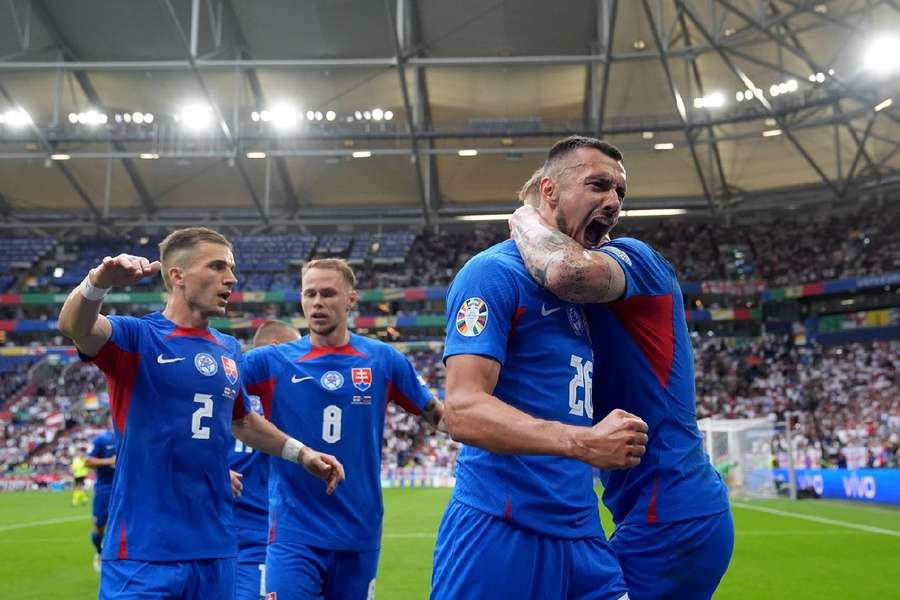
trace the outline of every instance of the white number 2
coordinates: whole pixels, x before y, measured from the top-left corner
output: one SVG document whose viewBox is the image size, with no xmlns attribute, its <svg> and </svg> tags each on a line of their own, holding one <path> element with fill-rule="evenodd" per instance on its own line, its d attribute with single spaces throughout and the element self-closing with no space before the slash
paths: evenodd
<svg viewBox="0 0 900 600">
<path fill-rule="evenodd" d="M 569 404 L 570 408 L 569 413 L 576 416 L 586 416 L 592 419 L 593 415 L 592 390 L 592 381 L 593 365 L 591 361 L 582 362 L 582 358 L 575 355 L 571 355 L 570 366 L 575 369 L 575 373 L 569 385 Z M 578 397 L 578 388 L 584 388 L 584 399 Z"/>
<path fill-rule="evenodd" d="M 341 422 L 342 412 L 341 408 L 335 405 L 330 405 L 324 408 L 323 417 L 323 425 L 322 436 L 323 440 L 329 443 L 335 443 L 341 439 Z"/>
<path fill-rule="evenodd" d="M 213 399 L 211 395 L 197 393 L 194 397 L 193 401 L 202 405 L 192 414 L 192 439 L 210 439 L 210 427 L 201 425 L 201 419 L 205 417 L 212 417 L 213 411 Z"/>
</svg>

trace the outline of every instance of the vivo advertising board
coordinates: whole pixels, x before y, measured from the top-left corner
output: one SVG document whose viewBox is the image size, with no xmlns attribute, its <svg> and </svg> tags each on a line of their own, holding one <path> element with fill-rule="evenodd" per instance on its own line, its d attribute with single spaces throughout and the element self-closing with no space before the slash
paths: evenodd
<svg viewBox="0 0 900 600">
<path fill-rule="evenodd" d="M 796 472 L 798 489 L 814 489 L 819 496 L 827 498 L 900 505 L 900 469 L 798 469 Z M 788 482 L 788 473 L 786 469 L 773 469 L 775 481 Z"/>
</svg>

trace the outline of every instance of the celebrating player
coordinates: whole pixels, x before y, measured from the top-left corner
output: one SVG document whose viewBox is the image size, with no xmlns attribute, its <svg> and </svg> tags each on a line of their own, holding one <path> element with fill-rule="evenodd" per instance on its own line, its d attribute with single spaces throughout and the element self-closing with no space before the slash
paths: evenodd
<svg viewBox="0 0 900 600">
<path fill-rule="evenodd" d="M 85 460 L 86 468 L 96 469 L 96 479 L 92 509 L 94 527 L 91 535 L 91 539 L 96 551 L 94 559 L 94 570 L 100 571 L 100 556 L 102 549 L 102 542 L 106 526 L 116 458 L 116 442 L 114 433 L 111 429 L 107 429 L 95 437 Z"/>
<path fill-rule="evenodd" d="M 458 457 L 456 486 L 440 527 L 435 551 L 431 598 L 437 600 L 482 598 L 603 599 L 628 598 L 624 577 L 604 537 L 599 518 L 591 467 L 624 468 L 638 465 L 644 452 L 647 426 L 639 417 L 617 410 L 592 427 L 591 383 L 594 366 L 589 337 L 581 306 L 563 302 L 536 283 L 528 273 L 514 243 L 510 239 L 473 257 L 455 277 L 447 296 L 448 324 L 444 356 L 447 366 L 446 417 L 452 438 L 465 444 Z M 553 222 L 570 235 L 582 235 L 592 210 L 575 198 L 552 205 Z"/>
<path fill-rule="evenodd" d="M 118 438 L 117 459 L 109 510 L 108 541 L 104 544 L 99 599 L 176 598 L 225 598 L 234 596 L 236 550 L 227 463 L 230 432 L 253 448 L 297 462 L 327 482 L 331 492 L 343 477 L 342 467 L 334 457 L 316 452 L 287 436 L 249 409 L 241 392 L 243 361 L 238 341 L 207 326 L 210 318 L 224 316 L 227 300 L 236 281 L 231 245 L 220 233 L 201 227 L 174 231 L 160 245 L 160 262 L 124 254 L 103 260 L 67 298 L 59 318 L 59 330 L 73 340 L 84 358 L 95 363 L 107 374 L 113 420 Z M 100 316 L 99 309 L 109 288 L 131 285 L 161 270 L 169 294 L 165 310 L 138 318 Z"/>
<path fill-rule="evenodd" d="M 238 546 L 235 600 L 257 600 L 265 594 L 265 559 L 268 536 L 268 477 L 270 465 L 269 455 L 256 451 L 238 439 L 234 439 L 229 457 L 233 489 L 237 497 L 234 504 L 234 516 Z M 300 337 L 296 329 L 287 323 L 276 320 L 268 320 L 257 329 L 253 341 L 255 348 L 294 341 Z M 262 415 L 262 406 L 258 396 L 249 395 L 251 410 Z"/>
<path fill-rule="evenodd" d="M 734 544 L 734 530 L 725 486 L 705 454 L 696 421 L 693 359 L 680 287 L 672 266 L 649 246 L 631 237 L 609 241 L 608 234 L 617 223 L 626 188 L 626 174 L 619 149 L 594 138 L 571 137 L 554 145 L 540 174 L 522 191 L 530 203 L 517 210 L 511 221 L 513 236 L 530 273 L 541 284 L 567 302 L 586 303 L 597 370 L 593 384 L 594 419 L 601 419 L 617 406 L 641 415 L 649 425 L 647 452 L 640 465 L 627 471 L 603 471 L 604 503 L 611 510 L 617 527 L 610 543 L 619 559 L 633 600 L 672 598 L 689 600 L 710 598 L 728 567 Z M 552 227 L 559 206 L 574 201 L 581 203 L 590 216 L 583 228 L 574 231 Z M 596 252 L 584 251 L 601 243 Z"/>
<path fill-rule="evenodd" d="M 321 440 L 344 464 L 350 477 L 334 495 L 327 497 L 308 474 L 286 468 L 282 461 L 273 461 L 270 476 L 269 520 L 270 530 L 266 561 L 266 591 L 279 600 L 320 599 L 364 599 L 373 597 L 381 537 L 383 509 L 380 481 L 380 467 L 386 404 L 391 401 L 436 427 L 440 425 L 443 408 L 423 384 L 408 360 L 390 345 L 348 332 L 348 316 L 357 300 L 355 273 L 345 261 L 334 258 L 307 262 L 302 271 L 301 304 L 309 325 L 310 335 L 297 341 L 254 350 L 247 354 L 247 383 L 250 393 L 258 394 L 271 421 L 289 433 L 307 440 Z"/>
</svg>

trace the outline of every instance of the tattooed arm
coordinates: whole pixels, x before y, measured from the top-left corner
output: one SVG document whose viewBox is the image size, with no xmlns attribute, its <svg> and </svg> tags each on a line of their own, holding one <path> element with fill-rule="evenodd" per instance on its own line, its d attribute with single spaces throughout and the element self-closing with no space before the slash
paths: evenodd
<svg viewBox="0 0 900 600">
<path fill-rule="evenodd" d="M 528 270 L 538 283 L 562 299 L 574 303 L 604 303 L 620 299 L 625 291 L 625 276 L 621 268 L 615 260 L 603 253 L 585 250 L 578 242 L 546 224 L 535 208 L 525 205 L 517 210 L 510 220 L 511 233 Z"/>
</svg>

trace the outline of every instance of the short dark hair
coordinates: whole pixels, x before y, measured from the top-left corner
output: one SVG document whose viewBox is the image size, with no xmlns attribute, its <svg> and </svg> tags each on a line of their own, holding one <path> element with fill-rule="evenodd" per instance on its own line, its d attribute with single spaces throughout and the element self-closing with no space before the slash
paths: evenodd
<svg viewBox="0 0 900 600">
<path fill-rule="evenodd" d="M 171 291 L 172 287 L 167 272 L 173 257 L 180 251 L 188 250 L 201 243 L 206 242 L 218 244 L 226 246 L 229 250 L 233 250 L 232 245 L 224 235 L 212 229 L 204 227 L 191 227 L 174 231 L 159 243 L 160 261 L 162 265 L 162 276 L 167 290 Z"/>
<path fill-rule="evenodd" d="M 542 170 L 546 174 L 551 172 L 561 158 L 581 148 L 592 148 L 619 162 L 623 161 L 623 153 L 615 146 L 597 138 L 577 135 L 573 135 L 556 142 L 550 149 L 548 153 Z"/>
</svg>

